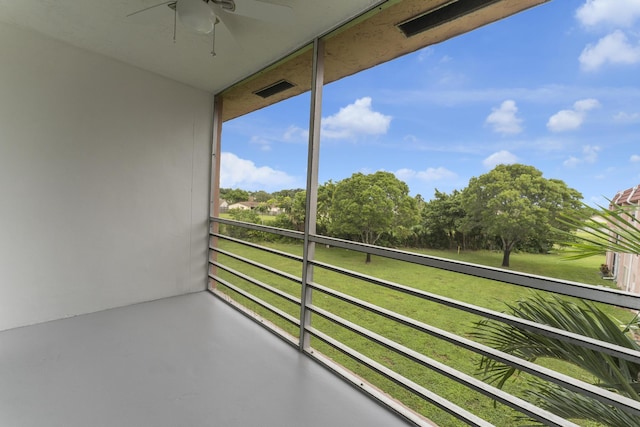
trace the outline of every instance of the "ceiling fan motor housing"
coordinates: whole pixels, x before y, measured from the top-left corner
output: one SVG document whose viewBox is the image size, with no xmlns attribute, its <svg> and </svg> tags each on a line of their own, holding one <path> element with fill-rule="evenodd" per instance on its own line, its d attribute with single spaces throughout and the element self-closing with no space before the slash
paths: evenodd
<svg viewBox="0 0 640 427">
<path fill-rule="evenodd" d="M 205 0 L 178 0 L 176 6 L 177 13 L 180 20 L 186 27 L 199 34 L 208 34 L 212 32 L 216 21 L 216 17 L 213 10 Z"/>
</svg>

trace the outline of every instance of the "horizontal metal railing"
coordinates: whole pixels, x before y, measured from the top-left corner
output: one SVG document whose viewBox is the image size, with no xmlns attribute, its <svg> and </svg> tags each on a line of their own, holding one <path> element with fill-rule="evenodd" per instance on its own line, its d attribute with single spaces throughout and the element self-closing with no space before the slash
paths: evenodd
<svg viewBox="0 0 640 427">
<path fill-rule="evenodd" d="M 369 276 L 317 261 L 310 261 L 313 265 L 381 286 L 443 305 L 490 319 L 495 320 L 550 337 L 586 347 L 599 352 L 617 357 L 640 364 L 640 354 L 630 349 L 613 344 L 604 342 L 588 337 L 516 317 L 492 310 L 459 301 L 417 289 Z M 311 284 L 312 288 L 317 288 L 326 292 L 331 292 L 326 288 Z M 349 302 L 356 304 L 353 300 Z M 334 295 L 341 299 L 342 297 Z"/>
<path fill-rule="evenodd" d="M 388 258 L 453 272 L 530 288 L 617 306 L 636 310 L 640 310 L 640 297 L 628 292 L 547 277 L 496 268 L 458 261 L 370 245 L 328 237 L 313 235 L 309 239 L 316 243 L 378 255 Z"/>
<path fill-rule="evenodd" d="M 217 274 L 222 271 L 299 308 L 302 303 L 301 299 L 220 262 L 217 258 L 218 254 L 302 286 L 301 277 L 235 254 L 231 250 L 222 249 L 213 244 L 213 240 L 232 242 L 279 257 L 302 263 L 303 257 L 210 231 L 210 279 L 216 283 L 224 286 L 292 325 L 302 326 L 304 331 L 345 355 L 469 425 L 485 426 L 490 424 L 464 409 L 365 355 L 315 327 L 288 313 Z M 559 294 L 636 310 L 640 309 L 640 296 L 616 290 L 456 261 L 311 234 L 308 240 L 319 244 L 362 252 L 419 265 Z M 537 377 L 620 409 L 630 414 L 640 415 L 640 405 L 637 401 L 508 354 L 466 338 L 341 292 L 316 282 L 310 282 L 305 285 L 312 290 L 389 320 L 475 353 L 495 360 Z M 314 267 L 448 307 L 459 311 L 502 322 L 636 363 L 640 363 L 640 352 L 499 312 L 390 281 L 370 276 L 316 260 L 306 260 Z M 430 358 L 391 339 L 374 332 L 313 303 L 307 303 L 306 310 L 324 319 L 446 377 L 472 390 L 497 401 L 547 425 L 571 426 L 575 424 L 469 375 Z M 300 240 L 304 237 L 303 233 L 266 226 L 216 218 L 211 218 L 213 222 Z M 332 364 L 326 358 L 318 357 L 316 349 L 303 349 L 324 364 Z M 420 424 L 413 415 L 404 414 L 416 424 Z M 396 403 L 388 402 L 398 412 Z M 224 295 L 218 290 L 213 290 L 217 295 Z M 281 333 L 292 343 L 291 337 Z"/>
<path fill-rule="evenodd" d="M 311 311 L 385 347 L 470 388 L 522 412 L 548 425 L 559 426 L 573 426 L 574 424 L 562 419 L 539 408 L 532 404 L 465 374 L 460 372 L 404 346 L 322 309 L 313 305 L 309 307 Z M 370 366 L 379 373 L 407 389 L 418 394 L 436 406 L 473 425 L 485 425 L 489 424 L 456 405 L 442 399 L 415 383 L 353 350 L 311 327 L 307 329 L 314 335 L 330 345 Z"/>
<path fill-rule="evenodd" d="M 472 351 L 480 355 L 490 357 L 501 362 L 572 390 L 592 397 L 622 409 L 629 409 L 633 412 L 640 415 L 640 409 L 637 402 L 622 396 L 594 386 L 526 361 L 457 335 L 426 324 L 366 302 L 346 295 L 322 286 L 312 284 L 312 288 L 331 295 L 341 300 L 349 302 L 354 305 L 380 315 L 417 330 Z M 446 375 L 457 381 L 462 379 L 465 375 L 452 370 Z M 495 398 L 494 391 L 490 392 L 488 388 L 481 388 L 476 390 Z M 332 316 L 331 320 L 344 326 L 346 321 L 338 316 Z M 401 346 L 397 344 L 389 347 L 409 357 L 409 353 L 400 350 Z M 310 306 L 311 311 L 320 312 L 316 307 Z M 368 336 L 371 340 L 372 335 L 362 333 L 362 328 L 358 333 Z M 519 409 L 515 405 L 513 409 Z"/>
</svg>

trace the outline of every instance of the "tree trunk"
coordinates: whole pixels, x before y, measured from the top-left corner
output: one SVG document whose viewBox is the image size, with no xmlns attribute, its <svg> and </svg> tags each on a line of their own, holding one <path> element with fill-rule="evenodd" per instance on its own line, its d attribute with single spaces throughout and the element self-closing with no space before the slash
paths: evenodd
<svg viewBox="0 0 640 427">
<path fill-rule="evenodd" d="M 509 267 L 509 261 L 511 250 L 510 248 L 505 248 L 503 252 L 502 268 L 503 267 Z"/>
<path fill-rule="evenodd" d="M 366 254 L 366 259 L 365 263 L 368 264 L 371 262 L 371 254 L 369 253 Z"/>
<path fill-rule="evenodd" d="M 511 241 L 501 238 L 503 245 L 503 256 L 502 267 L 509 267 L 510 257 L 510 255 L 511 251 L 517 240 Z"/>
</svg>

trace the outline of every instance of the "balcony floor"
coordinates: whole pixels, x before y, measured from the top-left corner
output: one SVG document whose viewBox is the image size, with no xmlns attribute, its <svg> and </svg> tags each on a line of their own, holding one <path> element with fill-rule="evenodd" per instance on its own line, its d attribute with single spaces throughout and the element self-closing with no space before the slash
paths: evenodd
<svg viewBox="0 0 640 427">
<path fill-rule="evenodd" d="M 156 426 L 272 426 L 276 427 L 323 426 L 407 426 L 404 421 L 210 294 L 202 292 L 0 332 L 0 426 Z"/>
</svg>

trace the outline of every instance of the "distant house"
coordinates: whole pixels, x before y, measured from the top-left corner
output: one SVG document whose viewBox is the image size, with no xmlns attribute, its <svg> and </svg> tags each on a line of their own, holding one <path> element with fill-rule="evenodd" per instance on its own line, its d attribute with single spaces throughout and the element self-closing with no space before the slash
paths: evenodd
<svg viewBox="0 0 640 427">
<path fill-rule="evenodd" d="M 617 284 L 618 288 L 633 293 L 640 294 L 640 256 L 626 253 L 608 252 L 606 258 L 606 263 L 612 272 Z M 640 185 L 639 185 L 617 193 L 612 200 L 611 208 L 618 206 L 636 206 L 636 208 L 630 211 L 637 224 L 640 219 Z"/>
<path fill-rule="evenodd" d="M 251 200 L 248 201 L 238 202 L 227 206 L 225 210 L 220 209 L 222 212 L 226 212 L 231 209 L 251 210 L 255 210 L 262 203 Z M 261 214 L 272 215 L 277 215 L 283 212 L 283 209 L 275 205 L 271 205 L 261 210 Z"/>
<path fill-rule="evenodd" d="M 249 210 L 253 210 L 257 208 L 259 204 L 259 202 L 251 201 L 244 201 L 228 205 L 228 210 L 234 209 Z"/>
<path fill-rule="evenodd" d="M 272 215 L 277 215 L 284 212 L 284 210 L 277 206 L 273 205 L 269 207 L 267 211 L 267 214 Z"/>
<path fill-rule="evenodd" d="M 219 199 L 219 206 L 220 212 L 227 212 L 229 208 L 229 206 L 228 202 L 222 199 Z"/>
</svg>

